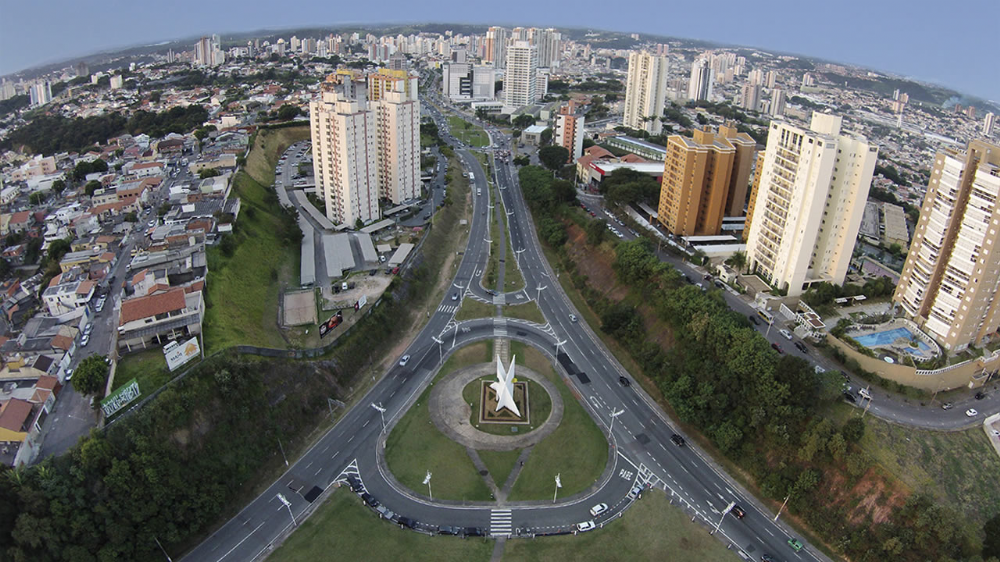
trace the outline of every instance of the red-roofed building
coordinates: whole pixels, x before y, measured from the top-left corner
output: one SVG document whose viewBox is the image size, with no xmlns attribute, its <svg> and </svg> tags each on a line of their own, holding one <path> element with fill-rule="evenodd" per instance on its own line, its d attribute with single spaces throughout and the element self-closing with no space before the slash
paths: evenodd
<svg viewBox="0 0 1000 562">
<path fill-rule="evenodd" d="M 204 301 L 200 290 L 188 293 L 182 288 L 175 288 L 146 296 L 141 296 L 124 301 L 121 306 L 119 326 L 119 346 L 130 350 L 162 345 L 171 340 L 201 333 L 202 322 L 204 315 Z"/>
</svg>

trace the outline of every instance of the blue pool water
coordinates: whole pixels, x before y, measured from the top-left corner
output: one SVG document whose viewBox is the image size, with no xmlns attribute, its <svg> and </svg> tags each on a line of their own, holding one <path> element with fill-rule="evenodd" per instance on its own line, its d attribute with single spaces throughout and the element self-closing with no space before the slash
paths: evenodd
<svg viewBox="0 0 1000 562">
<path fill-rule="evenodd" d="M 912 341 L 913 336 L 912 332 L 905 327 L 901 327 L 890 330 L 872 333 L 861 336 L 854 336 L 855 340 L 866 347 L 872 348 L 890 344 L 899 338 L 905 338 Z M 918 340 L 918 347 L 921 352 L 930 352 L 930 348 L 923 342 Z"/>
</svg>

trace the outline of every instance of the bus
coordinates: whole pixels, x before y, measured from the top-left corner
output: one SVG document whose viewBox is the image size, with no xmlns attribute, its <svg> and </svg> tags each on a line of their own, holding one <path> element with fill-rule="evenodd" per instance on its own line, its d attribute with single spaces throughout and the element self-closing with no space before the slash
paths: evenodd
<svg viewBox="0 0 1000 562">
<path fill-rule="evenodd" d="M 468 175 L 471 184 L 472 183 L 476 180 L 475 179 L 474 174 L 470 172 Z"/>
</svg>

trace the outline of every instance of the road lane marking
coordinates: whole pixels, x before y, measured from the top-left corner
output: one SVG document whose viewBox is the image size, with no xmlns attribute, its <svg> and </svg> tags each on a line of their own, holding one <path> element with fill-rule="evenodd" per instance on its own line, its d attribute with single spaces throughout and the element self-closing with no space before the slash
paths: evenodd
<svg viewBox="0 0 1000 562">
<path fill-rule="evenodd" d="M 262 522 L 252 531 L 243 539 L 221 557 L 216 561 L 219 562 L 224 559 L 241 545 L 261 527 L 266 523 Z"/>
</svg>

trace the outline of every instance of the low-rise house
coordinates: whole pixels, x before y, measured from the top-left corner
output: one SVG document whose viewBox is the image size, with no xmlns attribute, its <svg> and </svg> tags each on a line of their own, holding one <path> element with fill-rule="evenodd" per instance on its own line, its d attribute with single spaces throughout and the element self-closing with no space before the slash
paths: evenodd
<svg viewBox="0 0 1000 562">
<path fill-rule="evenodd" d="M 129 299 L 122 302 L 118 331 L 118 346 L 130 351 L 155 346 L 161 346 L 169 341 L 200 334 L 204 315 L 204 302 L 201 291 L 186 292 L 184 288 L 174 288 L 161 293 Z"/>
</svg>

